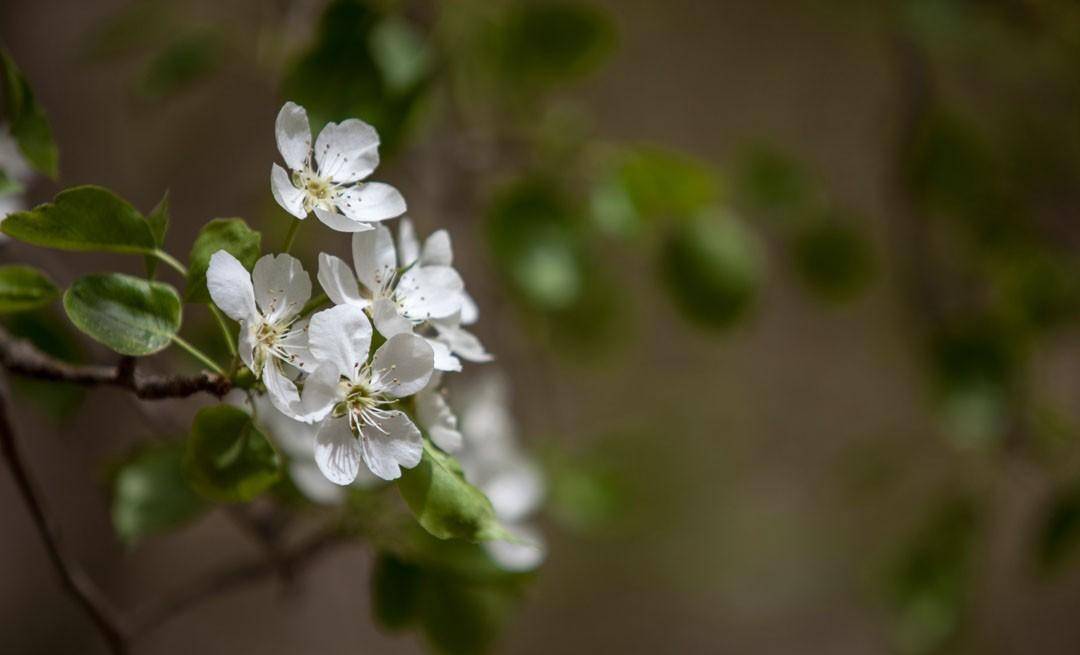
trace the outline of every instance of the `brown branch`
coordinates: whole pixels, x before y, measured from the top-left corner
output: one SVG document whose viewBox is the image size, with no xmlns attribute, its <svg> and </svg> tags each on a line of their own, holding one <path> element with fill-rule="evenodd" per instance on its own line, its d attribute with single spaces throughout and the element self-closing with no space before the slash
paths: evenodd
<svg viewBox="0 0 1080 655">
<path fill-rule="evenodd" d="M 123 358 L 117 366 L 85 365 L 75 365 L 55 359 L 39 350 L 28 341 L 13 337 L 0 327 L 0 365 L 12 373 L 24 377 L 47 380 L 61 381 L 88 386 L 113 386 L 128 389 L 141 399 L 152 400 L 170 398 L 184 398 L 200 392 L 204 392 L 220 398 L 231 390 L 231 383 L 227 378 L 213 373 L 205 372 L 191 376 L 168 376 L 140 374 L 135 371 L 133 358 Z"/>
<path fill-rule="evenodd" d="M 30 512 L 36 528 L 43 542 L 52 565 L 60 577 L 65 589 L 77 602 L 94 623 L 113 653 L 121 654 L 127 652 L 128 629 L 123 619 L 97 586 L 81 568 L 68 557 L 62 544 L 58 528 L 45 509 L 43 499 L 30 475 L 18 446 L 16 436 L 8 414 L 6 398 L 0 392 L 0 447 L 11 471 L 19 491 Z"/>
<path fill-rule="evenodd" d="M 195 581 L 158 602 L 148 606 L 137 612 L 133 621 L 135 635 L 142 635 L 152 631 L 173 618 L 208 599 L 264 577 L 268 577 L 286 570 L 291 576 L 316 560 L 318 556 L 347 540 L 347 536 L 336 529 L 329 529 L 315 534 L 297 546 L 276 558 L 230 566 Z"/>
</svg>

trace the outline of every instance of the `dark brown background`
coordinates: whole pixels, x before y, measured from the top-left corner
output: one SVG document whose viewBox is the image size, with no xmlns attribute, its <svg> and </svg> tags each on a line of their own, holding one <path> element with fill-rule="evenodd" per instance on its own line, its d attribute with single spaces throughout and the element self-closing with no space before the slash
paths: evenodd
<svg viewBox="0 0 1080 655">
<path fill-rule="evenodd" d="M 887 616 L 874 599 L 879 561 L 959 457 L 936 433 L 925 406 L 919 363 L 891 275 L 888 150 L 895 113 L 895 77 L 884 42 L 873 30 L 813 3 L 749 0 L 612 0 L 624 46 L 609 70 L 581 90 L 596 110 L 601 135 L 678 146 L 722 166 L 745 139 L 764 136 L 803 157 L 844 202 L 874 219 L 870 229 L 884 261 L 876 288 L 852 306 L 826 310 L 801 294 L 782 264 L 772 265 L 764 296 L 751 321 L 720 339 L 686 325 L 656 288 L 647 263 L 628 256 L 621 271 L 636 297 L 632 335 L 616 357 L 597 368 L 546 360 L 528 341 L 510 311 L 502 308 L 473 224 L 450 225 L 465 277 L 486 313 L 478 331 L 513 376 L 516 408 L 531 446 L 647 427 L 654 436 L 629 453 L 639 470 L 681 463 L 678 475 L 658 474 L 653 506 L 624 508 L 643 517 L 634 527 L 607 535 L 578 535 L 550 525 L 551 557 L 502 644 L 507 653 L 595 652 L 888 653 Z M 167 245 L 183 254 L 200 224 L 211 216 L 262 216 L 270 202 L 267 173 L 274 158 L 273 119 L 282 101 L 273 83 L 240 66 L 164 104 L 148 105 L 130 99 L 130 66 L 86 63 L 79 52 L 87 33 L 117 2 L 5 0 L 0 8 L 0 35 L 29 76 L 49 113 L 62 154 L 62 186 L 91 182 L 108 186 L 148 210 L 169 187 L 175 220 Z M 151 407 L 149 421 L 120 392 L 95 391 L 82 413 L 58 429 L 29 410 L 16 415 L 30 460 L 74 553 L 120 605 L 129 607 L 223 561 L 257 553 L 244 536 L 217 514 L 177 534 L 126 551 L 111 534 L 100 464 L 161 426 L 181 425 L 192 404 L 169 402 Z M 418 653 L 416 638 L 380 635 L 369 618 L 368 551 L 356 547 L 320 560 L 289 597 L 270 580 L 215 599 L 168 624 L 138 645 L 137 653 Z M 1037 584 L 1024 567 L 1034 504 L 1048 491 L 1042 477 L 1016 463 L 996 472 L 989 555 L 980 562 L 973 625 L 975 653 L 1071 653 L 1080 645 L 1080 576 Z M 0 482 L 0 653 L 102 653 L 89 624 L 61 592 L 14 487 L 4 473 Z M 404 191 L 423 232 L 441 223 L 435 192 L 405 164 L 379 173 Z M 870 452 L 902 467 L 903 473 L 869 494 L 852 493 L 849 460 Z M 1041 373 L 1056 381 L 1064 399 L 1078 391 L 1077 370 L 1066 357 L 1078 344 L 1062 342 L 1040 357 Z M 88 255 L 46 260 L 62 282 L 103 262 Z M 45 183 L 33 188 L 33 201 L 47 200 L 57 188 Z M 9 257 L 41 257 L 15 247 Z M 236 3 L 239 17 L 256 3 Z"/>
</svg>

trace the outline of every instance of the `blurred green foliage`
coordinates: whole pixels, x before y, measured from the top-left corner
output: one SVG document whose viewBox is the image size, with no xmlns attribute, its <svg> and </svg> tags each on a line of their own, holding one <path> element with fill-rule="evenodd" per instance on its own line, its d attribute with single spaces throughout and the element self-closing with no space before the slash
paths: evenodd
<svg viewBox="0 0 1080 655">
<path fill-rule="evenodd" d="M 661 257 L 663 276 L 669 292 L 687 316 L 715 329 L 728 327 L 744 315 L 756 297 L 763 272 L 762 253 L 756 235 L 731 215 L 702 215 L 676 224 L 665 242 Z"/>
<path fill-rule="evenodd" d="M 192 520 L 206 510 L 207 504 L 188 485 L 184 475 L 182 462 L 185 450 L 182 441 L 145 447 L 133 453 L 123 461 L 117 464 L 111 477 L 112 503 L 112 521 L 117 534 L 124 542 L 133 543 L 146 537 L 174 529 Z"/>
<path fill-rule="evenodd" d="M 521 597 L 524 586 L 531 578 L 530 574 L 514 573 L 498 569 L 480 546 L 457 541 L 439 542 L 424 534 L 414 533 L 407 549 L 401 552 L 382 551 L 376 558 L 371 579 L 373 601 L 372 610 L 376 622 L 389 632 L 414 628 L 419 629 L 435 652 L 451 655 L 473 655 L 491 651 Z"/>
<path fill-rule="evenodd" d="M 49 307 L 30 312 L 25 312 L 4 316 L 2 320 L 3 326 L 13 337 L 25 339 L 43 352 L 62 361 L 76 364 L 85 362 L 84 352 L 71 325 L 60 316 L 55 308 Z M 86 392 L 83 387 L 69 383 L 60 383 L 13 377 L 10 383 L 16 397 L 37 407 L 42 415 L 61 421 L 73 415 L 82 404 Z"/>
<path fill-rule="evenodd" d="M 226 403 L 202 408 L 195 416 L 190 437 L 187 441 L 183 465 L 185 474 L 194 489 L 208 499 L 220 502 L 248 502 L 275 484 L 282 475 L 282 460 L 268 440 L 256 426 L 248 412 Z"/>
<path fill-rule="evenodd" d="M 926 655 L 953 651 L 971 591 L 980 526 L 979 513 L 975 504 L 968 498 L 947 498 L 927 517 L 900 554 L 890 574 L 889 600 L 897 612 L 893 636 L 896 650 L 904 655 Z"/>
<path fill-rule="evenodd" d="M 327 122 L 360 117 L 377 128 L 381 139 L 381 152 L 384 157 L 392 157 L 404 143 L 410 130 L 422 114 L 430 84 L 432 64 L 421 33 L 399 17 L 387 16 L 372 3 L 356 0 L 333 0 L 321 16 L 315 37 L 305 51 L 289 64 L 282 83 L 282 91 L 285 97 L 306 107 L 315 133 Z"/>
<path fill-rule="evenodd" d="M 59 153 L 53 139 L 52 132 L 43 110 L 36 99 L 29 83 L 10 55 L 4 48 L 0 47 L 0 77 L 3 83 L 3 117 L 12 136 L 16 139 L 19 148 L 29 165 L 42 174 L 54 179 L 58 174 Z"/>
<path fill-rule="evenodd" d="M 208 29 L 180 34 L 160 51 L 154 55 L 143 72 L 138 84 L 138 92 L 144 97 L 150 100 L 158 100 L 180 91 L 214 72 L 224 63 L 226 53 L 224 37 L 219 31 Z"/>
</svg>

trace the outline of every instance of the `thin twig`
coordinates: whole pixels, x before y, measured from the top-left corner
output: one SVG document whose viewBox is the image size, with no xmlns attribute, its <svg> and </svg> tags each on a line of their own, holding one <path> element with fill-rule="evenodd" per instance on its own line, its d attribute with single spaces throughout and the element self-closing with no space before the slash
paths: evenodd
<svg viewBox="0 0 1080 655">
<path fill-rule="evenodd" d="M 58 528 L 45 509 L 43 499 L 29 473 L 28 468 L 19 449 L 13 426 L 8 415 L 6 395 L 0 392 L 0 447 L 11 471 L 20 493 L 30 512 L 36 528 L 43 542 L 52 565 L 60 577 L 64 587 L 92 620 L 113 653 L 122 654 L 127 652 L 128 631 L 125 621 L 86 573 L 65 553 Z"/>
<path fill-rule="evenodd" d="M 135 635 L 142 635 L 152 631 L 178 615 L 210 598 L 279 572 L 283 567 L 292 574 L 315 561 L 317 557 L 335 546 L 345 542 L 347 537 L 335 528 L 317 533 L 289 551 L 283 553 L 274 561 L 266 560 L 231 566 L 197 580 L 136 613 L 133 622 Z"/>
<path fill-rule="evenodd" d="M 13 337 L 0 327 L 0 364 L 11 373 L 30 378 L 61 381 L 88 386 L 114 386 L 128 389 L 140 398 L 148 400 L 170 398 L 181 398 L 204 392 L 220 398 L 231 390 L 231 382 L 225 377 L 214 373 L 206 372 L 191 376 L 170 376 L 137 374 L 127 357 L 116 366 L 86 365 L 75 365 L 55 359 L 39 350 L 28 341 Z"/>
</svg>

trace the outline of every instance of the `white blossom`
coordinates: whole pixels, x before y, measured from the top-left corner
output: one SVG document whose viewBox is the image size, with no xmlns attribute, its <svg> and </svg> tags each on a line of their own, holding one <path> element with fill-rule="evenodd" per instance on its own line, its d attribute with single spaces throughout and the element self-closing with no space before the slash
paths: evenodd
<svg viewBox="0 0 1080 655">
<path fill-rule="evenodd" d="M 312 147 L 312 136 L 306 109 L 292 102 L 287 102 L 279 112 L 276 122 L 276 136 L 278 148 L 289 171 L 275 163 L 271 172 L 271 186 L 274 197 L 283 208 L 298 219 L 304 219 L 311 211 L 326 225 L 338 231 L 357 232 L 371 229 L 371 223 L 399 216 L 407 210 L 404 199 L 394 187 L 383 183 L 362 181 L 375 170 L 379 162 L 379 138 L 374 128 L 363 121 L 352 119 L 325 125 Z"/>
<path fill-rule="evenodd" d="M 415 333 L 427 339 L 435 354 L 435 369 L 445 371 L 460 371 L 461 364 L 455 353 L 471 361 L 487 361 L 491 359 L 477 339 L 461 327 L 463 307 L 473 306 L 464 291 L 464 284 L 453 266 L 449 236 L 443 229 L 432 234 L 421 249 L 416 242 L 410 222 L 403 218 L 397 249 L 388 229 L 380 225 L 370 232 L 353 234 L 353 263 L 356 273 L 341 259 L 324 253 L 320 255 L 318 279 L 330 299 L 337 305 L 347 305 L 369 312 L 376 329 L 386 338 L 405 333 Z"/>
<path fill-rule="evenodd" d="M 311 368 L 306 343 L 306 325 L 298 315 L 311 296 L 311 281 L 299 261 L 287 254 L 265 255 L 259 259 L 250 275 L 240 262 L 226 251 L 220 250 L 212 255 L 207 272 L 207 286 L 214 303 L 227 315 L 240 323 L 238 351 L 243 362 L 265 385 L 271 400 L 280 411 L 296 418 L 304 418 L 296 385 L 289 376 L 290 366 L 302 370 Z"/>
<path fill-rule="evenodd" d="M 328 481 L 318 468 L 314 460 L 316 435 L 318 426 L 296 420 L 282 413 L 268 400 L 267 395 L 255 396 L 253 413 L 260 428 L 286 457 L 288 474 L 296 488 L 309 500 L 316 504 L 329 505 L 338 505 L 345 501 L 345 488 Z M 365 470 L 361 470 L 352 485 L 359 488 L 369 488 L 380 481 Z M 232 399 L 235 404 L 240 404 L 247 397 L 239 393 Z"/>
<path fill-rule="evenodd" d="M 427 386 L 433 371 L 433 351 L 426 341 L 412 334 L 399 334 L 391 337 L 368 359 L 373 328 L 365 314 L 349 305 L 340 305 L 315 314 L 310 321 L 309 344 L 311 354 L 319 363 L 305 382 L 303 404 L 310 417 L 323 421 L 315 438 L 315 461 L 328 480 L 340 485 L 350 484 L 357 476 L 362 461 L 376 477 L 390 481 L 401 476 L 401 468 L 411 468 L 420 462 L 423 446 L 422 435 L 407 414 L 395 408 L 397 400 L 417 393 Z"/>
<path fill-rule="evenodd" d="M 457 418 L 447 402 L 445 391 L 441 385 L 443 375 L 437 370 L 432 376 L 427 386 L 415 396 L 415 405 L 417 420 L 427 433 L 434 444 L 444 451 L 452 453 L 458 451 L 462 445 L 463 438 L 461 433 L 458 429 Z"/>
</svg>

